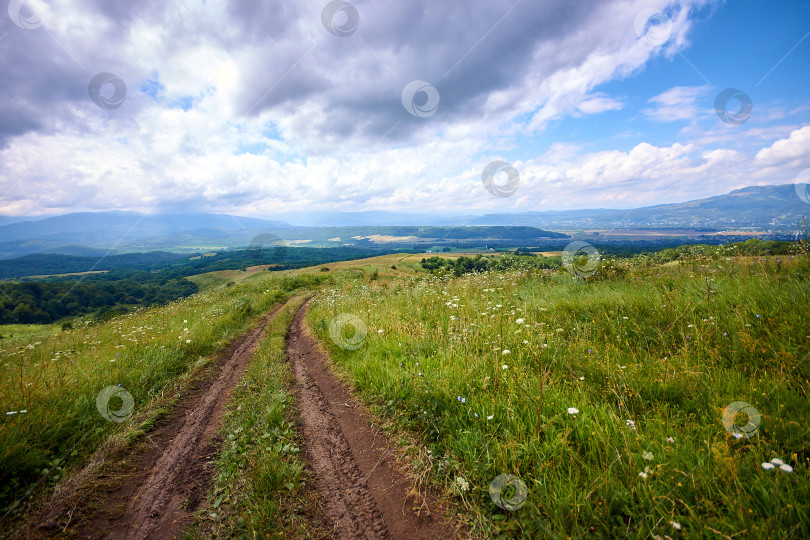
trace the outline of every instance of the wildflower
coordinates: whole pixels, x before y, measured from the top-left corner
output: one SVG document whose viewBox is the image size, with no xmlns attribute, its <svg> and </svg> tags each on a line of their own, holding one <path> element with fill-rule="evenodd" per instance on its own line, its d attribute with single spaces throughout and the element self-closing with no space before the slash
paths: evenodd
<svg viewBox="0 0 810 540">
<path fill-rule="evenodd" d="M 187 339 L 186 342 L 187 344 L 191 343 L 191 339 Z"/>
<path fill-rule="evenodd" d="M 581 381 L 584 381 L 585 377 L 584 379 L 584 376 L 583 376 L 579 377 L 580 382 Z"/>
<path fill-rule="evenodd" d="M 526 344 L 530 343 L 528 341 L 528 340 L 522 340 L 524 341 L 521 343 Z"/>
<path fill-rule="evenodd" d="M 791 472 L 793 472 L 793 468 L 789 465 L 785 464 L 783 464 L 778 467 L 782 470 L 782 471 L 790 473 Z"/>
<path fill-rule="evenodd" d="M 673 437 L 667 437 L 666 440 L 668 443 L 673 444 L 674 444 L 675 440 Z"/>
<path fill-rule="evenodd" d="M 635 430 L 636 428 L 634 421 L 630 419 L 626 420 L 626 426 L 630 427 L 632 429 L 630 430 Z"/>
<path fill-rule="evenodd" d="M 626 370 L 626 365 L 622 365 L 621 367 L 620 365 L 620 369 L 624 370 L 625 368 Z"/>
<path fill-rule="evenodd" d="M 494 417 L 494 415 L 489 415 L 488 417 L 487 415 L 487 420 L 492 420 Z"/>
<path fill-rule="evenodd" d="M 570 415 L 574 415 L 579 413 L 580 411 L 577 409 L 573 407 L 569 407 L 566 412 Z"/>
<path fill-rule="evenodd" d="M 512 354 L 511 353 L 511 351 L 509 349 L 505 349 L 502 351 L 502 355 Z"/>
<path fill-rule="evenodd" d="M 456 483 L 458 487 L 461 491 L 468 491 L 469 487 L 467 480 L 460 476 L 456 478 Z"/>
<path fill-rule="evenodd" d="M 677 530 L 681 530 L 681 525 L 677 522 L 673 521 L 669 521 L 670 525 Z"/>
<path fill-rule="evenodd" d="M 502 370 L 506 370 L 510 367 L 506 364 L 503 364 L 502 366 Z"/>
<path fill-rule="evenodd" d="M 628 320 L 628 317 L 626 316 L 621 317 L 624 319 L 622 320 Z"/>
<path fill-rule="evenodd" d="M 525 323 L 525 319 L 521 318 L 518 318 L 515 322 L 520 325 Z"/>
<path fill-rule="evenodd" d="M 640 472 L 638 475 L 638 476 L 644 478 L 642 479 L 647 479 L 648 477 L 648 473 L 646 472 Z"/>
<path fill-rule="evenodd" d="M 378 332 L 378 334 L 383 334 L 384 332 L 384 330 L 383 329 L 379 329 Z"/>
<path fill-rule="evenodd" d="M 777 458 L 774 458 L 770 460 L 770 464 L 771 463 L 778 466 L 783 465 L 784 463 L 781 459 Z"/>
<path fill-rule="evenodd" d="M 654 459 L 654 455 L 650 452 L 648 451 L 644 451 L 642 454 L 642 458 L 646 460 L 652 460 Z"/>
<path fill-rule="evenodd" d="M 474 413 L 474 415 L 477 419 L 479 417 L 478 413 Z"/>
<path fill-rule="evenodd" d="M 761 465 L 762 468 L 766 470 L 770 470 L 775 468 L 775 465 L 771 464 L 773 463 L 763 462 Z"/>
</svg>

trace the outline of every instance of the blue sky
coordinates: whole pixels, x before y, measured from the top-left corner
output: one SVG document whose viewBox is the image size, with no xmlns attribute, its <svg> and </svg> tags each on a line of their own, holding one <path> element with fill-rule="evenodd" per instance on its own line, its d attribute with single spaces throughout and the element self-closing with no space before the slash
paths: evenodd
<svg viewBox="0 0 810 540">
<path fill-rule="evenodd" d="M 0 215 L 47 215 L 86 210 L 209 211 L 266 216 L 281 212 L 389 210 L 423 213 L 476 213 L 604 207 L 627 208 L 708 197 L 749 185 L 792 183 L 810 176 L 810 2 L 715 1 L 525 0 L 500 4 L 484 0 L 358 2 L 308 0 L 258 4 L 248 1 L 111 2 L 104 0 L 11 0 L 0 20 L 0 65 L 5 77 L 0 93 Z M 715 98 L 727 88 L 737 88 L 752 105 L 751 113 L 736 121 L 723 121 L 715 111 Z M 505 169 L 491 179 L 489 192 L 481 173 L 495 160 L 508 163 L 519 179 L 507 190 Z M 90 81 L 101 72 L 104 83 L 94 97 Z"/>
</svg>

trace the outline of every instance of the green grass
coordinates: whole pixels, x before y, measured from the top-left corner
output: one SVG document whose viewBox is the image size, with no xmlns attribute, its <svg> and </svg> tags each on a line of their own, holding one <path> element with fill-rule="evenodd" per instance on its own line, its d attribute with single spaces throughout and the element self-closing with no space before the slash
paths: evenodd
<svg viewBox="0 0 810 540">
<path fill-rule="evenodd" d="M 202 511 L 197 523 L 188 533 L 188 537 L 246 538 L 285 537 L 301 538 L 313 532 L 312 526 L 302 515 L 315 505 L 313 493 L 304 489 L 304 463 L 292 414 L 292 397 L 287 389 L 292 382 L 293 376 L 285 358 L 284 340 L 286 331 L 304 297 L 297 297 L 280 311 L 266 329 L 265 337 L 260 344 L 230 402 L 220 434 L 223 444 L 217 463 L 217 476 L 211 492 L 209 507 Z"/>
<path fill-rule="evenodd" d="M 11 341 L 18 341 L 26 343 L 58 334 L 61 330 L 61 324 L 55 323 L 53 324 L 16 324 L 0 325 L 0 347 L 8 347 Z"/>
<path fill-rule="evenodd" d="M 125 431 L 143 432 L 136 427 L 149 420 L 162 405 L 164 390 L 182 375 L 201 366 L 202 360 L 242 334 L 254 318 L 288 297 L 296 290 L 313 286 L 323 277 L 314 276 L 293 277 L 265 272 L 256 274 L 231 287 L 219 287 L 161 307 L 146 309 L 95 325 L 86 324 L 55 335 L 0 343 L 0 425 L 0 517 L 10 508 L 17 510 L 17 504 L 32 486 L 45 488 L 58 482 L 64 469 L 88 456 L 107 438 Z M 121 387 L 131 394 L 134 404 L 132 417 L 121 423 L 106 420 L 97 409 L 97 396 L 107 386 Z M 123 403 L 119 396 L 110 400 L 110 410 L 119 410 Z M 41 482 L 45 473 L 48 482 Z M 48 470 L 59 465 L 59 470 Z"/>
<path fill-rule="evenodd" d="M 574 279 L 566 271 L 524 270 L 453 277 L 445 276 L 339 280 L 315 300 L 309 321 L 365 399 L 399 428 L 414 433 L 430 452 L 425 464 L 434 480 L 462 509 L 474 534 L 486 537 L 700 537 L 711 532 L 755 538 L 810 537 L 810 407 L 808 403 L 810 270 L 807 254 L 783 260 L 733 257 L 718 252 L 663 267 L 646 258 L 603 262 L 599 275 L 588 280 Z M 488 485 L 501 473 L 515 474 L 529 487 L 526 505 L 514 512 L 498 509 L 489 498 Z M 344 350 L 330 340 L 329 321 L 342 312 L 360 316 L 369 331 L 359 350 Z M 754 405 L 762 420 L 752 437 L 735 438 L 723 425 L 723 411 L 735 400 Z M 760 467 L 775 457 L 794 468 L 792 473 Z M 734 422 L 745 427 L 747 415 L 738 413 Z"/>
</svg>

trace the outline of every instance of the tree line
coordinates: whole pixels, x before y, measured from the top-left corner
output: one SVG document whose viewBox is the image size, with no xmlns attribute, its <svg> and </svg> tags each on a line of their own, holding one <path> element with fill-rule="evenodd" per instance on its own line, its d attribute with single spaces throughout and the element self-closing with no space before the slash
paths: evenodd
<svg viewBox="0 0 810 540">
<path fill-rule="evenodd" d="M 89 314 L 101 316 L 111 313 L 111 308 L 116 308 L 112 313 L 126 312 L 131 307 L 164 304 L 197 292 L 197 285 L 186 279 L 142 272 L 136 273 L 131 272 L 126 278 L 115 275 L 92 276 L 84 280 L 75 279 L 52 282 L 9 282 L 0 284 L 0 324 L 46 324 L 67 318 Z"/>
</svg>

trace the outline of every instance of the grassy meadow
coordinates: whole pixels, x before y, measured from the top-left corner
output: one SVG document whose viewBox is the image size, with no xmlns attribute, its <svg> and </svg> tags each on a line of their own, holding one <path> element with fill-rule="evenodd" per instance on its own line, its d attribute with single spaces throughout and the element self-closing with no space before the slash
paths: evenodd
<svg viewBox="0 0 810 540">
<path fill-rule="evenodd" d="M 273 321 L 233 395 L 220 434 L 222 442 L 209 502 L 185 537 L 303 537 L 323 535 L 307 517 L 318 513 L 314 482 L 303 461 L 284 349 L 285 330 L 306 295 L 314 293 L 308 323 L 331 351 L 338 374 L 352 384 L 406 452 L 421 480 L 435 487 L 475 538 L 583 538 L 800 538 L 810 536 L 810 350 L 810 260 L 805 252 L 781 257 L 750 257 L 724 247 L 697 249 L 674 262 L 654 256 L 602 261 L 598 274 L 582 279 L 560 269 L 522 267 L 456 276 L 442 269 L 431 275 L 420 268 L 420 255 L 391 255 L 285 272 L 217 272 L 194 277 L 202 291 L 186 299 L 98 323 L 88 321 L 62 333 L 56 326 L 31 329 L 0 342 L 0 508 L 15 514 L 26 496 L 35 502 L 109 439 L 135 440 L 171 405 L 170 397 L 215 354 L 279 302 L 292 299 Z M 525 500 L 508 485 L 500 495 L 513 505 L 495 505 L 489 491 L 491 482 L 501 474 L 515 475 L 526 488 Z M 121 396 L 111 398 L 107 416 L 122 413 L 128 422 L 109 421 L 99 411 L 96 400 L 105 387 L 120 387 L 132 396 L 130 411 Z"/>
<path fill-rule="evenodd" d="M 810 536 L 810 405 L 807 401 L 810 375 L 810 263 L 806 254 L 786 257 L 743 257 L 721 246 L 663 265 L 648 257 L 603 262 L 598 274 L 585 280 L 561 270 L 526 269 L 461 276 L 380 274 L 380 278 L 333 281 L 314 301 L 309 323 L 331 350 L 338 367 L 393 431 L 407 430 L 428 450 L 414 449 L 412 457 L 455 504 L 476 536 L 550 538 L 584 537 L 661 538 L 690 537 L 802 538 Z M 491 481 L 503 473 L 516 475 L 528 489 L 524 505 L 513 512 L 494 505 L 488 491 Z M 359 318 L 362 324 L 329 325 L 340 313 Z"/>
</svg>

